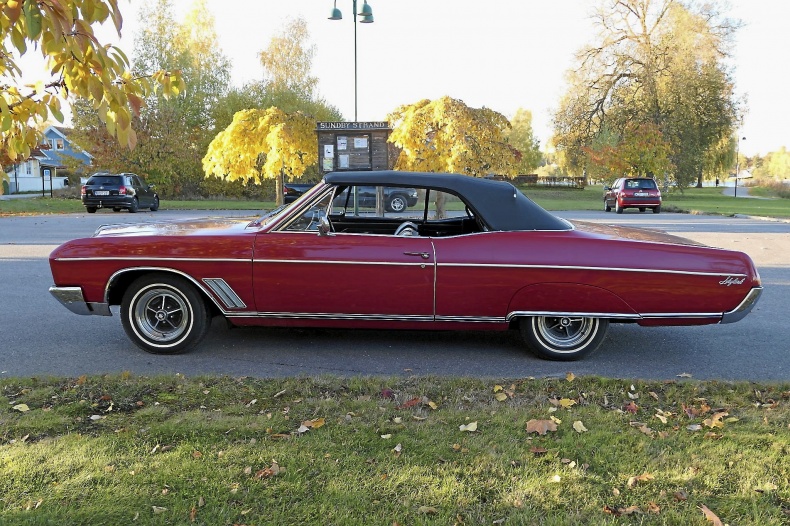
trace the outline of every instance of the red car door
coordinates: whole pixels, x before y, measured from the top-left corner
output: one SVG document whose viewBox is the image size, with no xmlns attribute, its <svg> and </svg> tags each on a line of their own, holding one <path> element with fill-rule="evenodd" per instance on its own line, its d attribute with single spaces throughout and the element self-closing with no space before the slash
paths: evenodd
<svg viewBox="0 0 790 526">
<path fill-rule="evenodd" d="M 274 231 L 260 233 L 256 239 L 253 271 L 254 293 L 259 317 L 278 318 L 377 321 L 432 321 L 434 314 L 434 288 L 435 262 L 432 242 L 429 238 L 339 233 L 322 236 L 313 231 L 302 232 Z"/>
</svg>

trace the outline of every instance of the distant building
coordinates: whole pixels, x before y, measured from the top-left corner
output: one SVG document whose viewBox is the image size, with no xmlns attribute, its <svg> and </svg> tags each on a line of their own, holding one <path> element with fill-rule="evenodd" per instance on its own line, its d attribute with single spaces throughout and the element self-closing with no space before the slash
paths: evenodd
<svg viewBox="0 0 790 526">
<path fill-rule="evenodd" d="M 92 164 L 92 155 L 72 145 L 68 138 L 68 134 L 72 130 L 61 127 L 51 126 L 44 130 L 42 143 L 36 148 L 32 150 L 30 156 L 23 161 L 10 166 L 6 170 L 10 180 L 9 189 L 11 193 L 58 190 L 68 186 L 68 178 L 57 173 L 66 168 L 66 158 L 71 158 L 80 162 L 86 169 Z"/>
</svg>

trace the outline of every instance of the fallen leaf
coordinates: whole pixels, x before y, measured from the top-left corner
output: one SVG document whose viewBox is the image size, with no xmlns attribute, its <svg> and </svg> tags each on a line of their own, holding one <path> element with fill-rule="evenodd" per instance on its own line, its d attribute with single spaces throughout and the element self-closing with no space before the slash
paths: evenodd
<svg viewBox="0 0 790 526">
<path fill-rule="evenodd" d="M 680 490 L 674 493 L 674 497 L 677 501 L 681 501 L 682 502 L 687 500 L 688 496 L 687 492 L 683 490 Z"/>
<path fill-rule="evenodd" d="M 681 373 L 675 376 L 683 378 L 691 378 L 693 377 L 692 374 L 688 373 Z"/>
<path fill-rule="evenodd" d="M 493 389 L 493 392 L 497 393 L 498 392 L 503 391 L 504 388 L 500 385 L 495 385 Z"/>
<path fill-rule="evenodd" d="M 395 395 L 393 391 L 391 389 L 385 388 L 381 390 L 380 395 L 383 398 L 393 400 L 395 399 Z"/>
<path fill-rule="evenodd" d="M 588 430 L 583 424 L 581 421 L 575 421 L 573 424 L 573 429 L 579 433 L 587 432 Z"/>
<path fill-rule="evenodd" d="M 535 455 L 541 455 L 546 453 L 549 451 L 545 448 L 541 447 L 531 447 L 529 451 Z"/>
<path fill-rule="evenodd" d="M 421 399 L 419 398 L 412 398 L 412 399 L 405 402 L 399 406 L 397 406 L 397 409 L 404 409 L 413 407 L 421 403 Z"/>
<path fill-rule="evenodd" d="M 658 419 L 664 424 L 668 423 L 667 422 L 667 417 L 662 414 L 661 414 L 658 413 L 653 416 Z"/>
<path fill-rule="evenodd" d="M 383 439 L 390 439 L 392 436 L 392 434 L 384 434 L 379 436 Z"/>
<path fill-rule="evenodd" d="M 650 513 L 659 514 L 661 510 L 660 506 L 659 506 L 654 502 L 652 501 L 648 503 L 647 511 Z"/>
<path fill-rule="evenodd" d="M 167 511 L 168 509 L 165 507 L 156 506 L 152 506 L 152 510 L 154 514 L 159 514 Z"/>
<path fill-rule="evenodd" d="M 27 404 L 22 403 L 24 404 L 18 404 L 12 407 L 12 409 L 21 412 L 26 412 L 30 411 L 30 409 Z"/>
<path fill-rule="evenodd" d="M 729 414 L 726 412 L 717 412 L 709 418 L 703 421 L 703 425 L 712 428 L 723 428 L 724 426 L 723 418 Z"/>
<path fill-rule="evenodd" d="M 398 457 L 401 455 L 402 451 L 402 445 L 403 444 L 399 443 L 393 448 L 392 452 L 393 451 L 396 457 Z"/>
<path fill-rule="evenodd" d="M 438 513 L 438 511 L 435 507 L 425 506 L 421 506 L 417 509 L 419 513 L 428 514 L 434 514 Z"/>
<path fill-rule="evenodd" d="M 559 402 L 560 406 L 566 409 L 567 409 L 571 407 L 577 403 L 576 401 L 571 399 L 565 398 L 559 400 Z"/>
<path fill-rule="evenodd" d="M 508 395 L 504 392 L 497 392 L 494 396 L 497 401 L 502 402 L 506 401 L 508 399 Z"/>
<path fill-rule="evenodd" d="M 571 382 L 576 378 L 574 374 L 572 372 L 568 372 L 566 375 L 566 381 Z"/>
<path fill-rule="evenodd" d="M 551 420 L 540 420 L 532 419 L 526 423 L 526 431 L 529 433 L 537 433 L 540 435 L 545 435 L 549 431 L 553 432 L 557 430 L 557 426 L 555 422 Z"/>
<path fill-rule="evenodd" d="M 637 404 L 636 404 L 632 401 L 631 401 L 623 406 L 623 410 L 630 413 L 635 414 L 637 413 L 639 408 Z"/>
<path fill-rule="evenodd" d="M 469 424 L 460 425 L 459 430 L 463 432 L 473 432 L 477 431 L 477 423 L 475 420 L 474 422 L 470 422 Z"/>
<path fill-rule="evenodd" d="M 723 524 L 717 515 L 704 505 L 701 505 L 700 508 L 704 515 L 707 520 L 713 523 L 714 526 L 723 526 Z"/>
<path fill-rule="evenodd" d="M 694 432 L 699 431 L 703 428 L 702 427 L 700 424 L 692 424 L 688 426 L 687 425 L 687 430 Z"/>
<path fill-rule="evenodd" d="M 634 488 L 639 482 L 645 482 L 654 479 L 654 476 L 648 473 L 641 474 L 643 475 L 629 477 L 627 483 L 628 487 Z"/>
</svg>

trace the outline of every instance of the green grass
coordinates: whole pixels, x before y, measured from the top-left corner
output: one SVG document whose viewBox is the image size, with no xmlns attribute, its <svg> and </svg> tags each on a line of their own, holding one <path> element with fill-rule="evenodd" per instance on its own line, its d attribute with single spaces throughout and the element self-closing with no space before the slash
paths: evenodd
<svg viewBox="0 0 790 526">
<path fill-rule="evenodd" d="M 85 208 L 78 199 L 71 199 L 55 197 L 53 198 L 36 196 L 38 197 L 0 200 L 0 215 L 27 215 L 77 213 L 86 213 Z M 276 207 L 275 202 L 235 200 L 161 200 L 160 209 L 165 210 L 270 210 Z"/>
<path fill-rule="evenodd" d="M 143 524 L 532 524 L 539 525 L 614 524 L 709 524 L 700 508 L 705 505 L 726 524 L 772 526 L 790 522 L 790 385 L 682 381 L 649 383 L 595 378 L 478 380 L 465 378 L 293 378 L 289 379 L 144 377 L 122 376 L 0 380 L 0 524 Z M 528 421 L 556 418 L 557 429 L 542 436 L 527 431 Z M 459 426 L 477 422 L 477 431 L 460 431 Z M 587 431 L 575 431 L 574 422 L 581 422 Z"/>
<path fill-rule="evenodd" d="M 722 195 L 721 188 L 688 188 L 682 192 L 674 190 L 663 196 L 663 210 L 669 212 L 700 213 L 717 214 L 729 216 L 738 214 L 782 218 L 790 218 L 790 199 L 761 199 L 735 198 Z M 555 188 L 532 186 L 524 186 L 520 189 L 528 196 L 547 210 L 602 210 L 603 206 L 602 202 L 603 190 L 601 186 L 589 186 L 585 189 Z M 85 209 L 78 199 L 35 197 L 36 198 L 0 200 L 0 215 L 20 215 L 70 213 L 84 213 Z M 162 210 L 272 210 L 275 206 L 274 202 L 234 200 L 221 201 L 211 200 L 193 200 L 189 201 L 165 200 L 160 204 Z M 757 195 L 767 194 L 759 187 L 749 189 L 752 194 Z"/>
</svg>

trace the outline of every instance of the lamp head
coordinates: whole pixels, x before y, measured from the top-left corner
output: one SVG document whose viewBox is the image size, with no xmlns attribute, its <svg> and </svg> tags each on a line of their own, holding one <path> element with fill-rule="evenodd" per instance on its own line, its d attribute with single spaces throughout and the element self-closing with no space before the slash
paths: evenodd
<svg viewBox="0 0 790 526">
<path fill-rule="evenodd" d="M 341 20 L 342 18 L 342 13 L 336 6 L 336 0 L 335 1 L 334 6 L 328 19 L 331 20 Z"/>
</svg>

